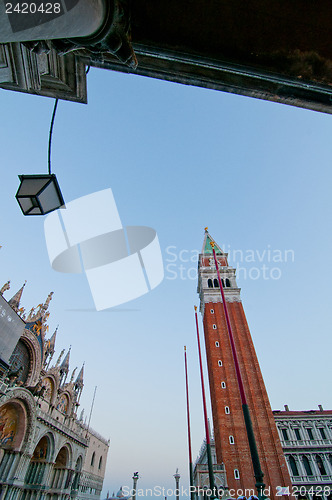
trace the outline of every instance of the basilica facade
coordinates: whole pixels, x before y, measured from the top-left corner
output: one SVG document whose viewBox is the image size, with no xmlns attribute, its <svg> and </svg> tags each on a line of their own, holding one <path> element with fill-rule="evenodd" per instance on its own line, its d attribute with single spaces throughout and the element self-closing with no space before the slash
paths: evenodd
<svg viewBox="0 0 332 500">
<path fill-rule="evenodd" d="M 2 296 L 9 287 L 8 282 L 0 291 L 1 298 L 22 321 L 22 333 L 10 357 L 7 369 L 3 371 L 0 383 L 0 500 L 30 499 L 47 500 L 70 499 L 95 500 L 100 497 L 105 471 L 109 442 L 83 422 L 83 416 L 77 417 L 83 385 L 84 365 L 76 375 L 76 369 L 69 375 L 70 348 L 66 354 L 62 351 L 56 362 L 52 363 L 54 354 L 57 330 L 48 338 L 47 320 L 49 315 L 48 309 L 52 296 L 51 292 L 45 302 L 26 314 L 20 303 L 24 286 L 8 301 Z"/>
</svg>

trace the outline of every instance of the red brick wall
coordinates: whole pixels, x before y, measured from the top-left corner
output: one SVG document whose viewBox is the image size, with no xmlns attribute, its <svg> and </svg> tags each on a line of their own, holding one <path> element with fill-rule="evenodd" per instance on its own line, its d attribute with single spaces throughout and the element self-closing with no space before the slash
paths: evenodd
<svg viewBox="0 0 332 500">
<path fill-rule="evenodd" d="M 224 463 L 226 468 L 228 487 L 236 490 L 254 488 L 255 481 L 243 415 L 241 402 L 224 314 L 222 303 L 206 303 L 203 321 L 208 367 L 216 449 L 218 463 Z M 264 476 L 264 482 L 270 489 L 269 498 L 275 498 L 277 486 L 292 486 L 269 401 L 243 308 L 242 303 L 238 302 L 227 303 L 227 304 L 248 404 L 250 410 L 257 447 Z M 240 479 L 236 480 L 234 476 L 234 469 L 238 469 L 240 473 Z M 236 444 L 230 444 L 228 436 L 233 436 Z M 230 410 L 230 415 L 224 412 L 227 405 Z M 223 380 L 226 384 L 226 388 L 220 387 Z M 222 367 L 218 366 L 218 360 L 222 360 Z M 213 324 L 217 324 L 217 330 L 213 329 Z M 220 347 L 215 346 L 217 340 Z M 209 311 L 214 309 L 214 315 Z"/>
</svg>

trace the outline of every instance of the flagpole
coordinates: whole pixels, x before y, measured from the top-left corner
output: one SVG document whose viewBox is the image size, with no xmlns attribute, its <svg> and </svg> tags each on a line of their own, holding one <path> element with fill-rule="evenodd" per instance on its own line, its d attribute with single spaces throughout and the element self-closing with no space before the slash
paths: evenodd
<svg viewBox="0 0 332 500">
<path fill-rule="evenodd" d="M 194 500 L 195 496 L 194 494 L 193 471 L 192 453 L 191 442 L 191 436 L 190 419 L 189 396 L 188 382 L 187 359 L 186 346 L 184 346 L 185 373 L 186 389 L 187 412 L 187 418 L 188 436 L 188 440 L 189 462 L 189 467 L 190 489 L 190 494 L 191 500 Z"/>
<path fill-rule="evenodd" d="M 197 312 L 197 308 L 198 307 L 194 306 L 195 312 L 195 317 L 197 336 L 198 348 L 200 369 L 202 394 L 203 405 L 204 421 L 205 425 L 206 441 L 206 445 L 208 464 L 209 478 L 210 484 L 210 488 L 212 492 L 212 496 L 209 498 L 217 498 L 216 491 L 214 480 L 213 468 L 211 452 L 210 435 L 209 430 L 207 413 L 205 392 L 203 372 L 200 342 L 198 322 Z"/>
<path fill-rule="evenodd" d="M 230 321 L 226 302 L 222 282 L 220 276 L 218 264 L 214 247 L 216 243 L 210 242 L 212 249 L 221 294 L 223 307 L 225 315 L 227 328 L 234 362 L 236 374 L 241 400 L 242 407 L 248 439 L 256 484 L 255 483 L 259 498 L 264 498 L 263 491 L 265 487 L 263 480 L 264 475 L 261 468 L 259 457 L 250 414 L 249 408 L 247 401 L 242 377 L 235 345 L 234 338 Z"/>
</svg>

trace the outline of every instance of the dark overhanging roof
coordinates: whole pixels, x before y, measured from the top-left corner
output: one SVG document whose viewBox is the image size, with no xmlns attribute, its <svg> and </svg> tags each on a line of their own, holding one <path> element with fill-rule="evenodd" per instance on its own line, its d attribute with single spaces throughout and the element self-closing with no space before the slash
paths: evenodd
<svg viewBox="0 0 332 500">
<path fill-rule="evenodd" d="M 137 58 L 138 68 L 127 66 L 108 50 L 107 35 L 103 40 L 104 45 L 94 46 L 79 38 L 63 41 L 83 44 L 78 50 L 59 57 L 59 44 L 54 43 L 47 65 L 39 63 L 37 54 L 30 54 L 28 49 L 20 43 L 0 44 L 0 87 L 81 102 L 86 102 L 85 64 L 98 67 L 239 94 L 292 105 L 328 113 L 332 113 L 332 4 L 330 0 L 287 0 L 230 0 L 106 0 L 118 14 L 123 11 L 124 24 Z M 40 71 L 38 66 L 50 68 L 47 74 Z"/>
<path fill-rule="evenodd" d="M 236 93 L 331 113 L 332 87 L 332 46 L 331 42 L 332 20 L 332 5 L 330 1 L 305 2 L 301 0 L 283 1 L 252 0 L 245 2 L 241 0 L 157 0 L 136 0 L 132 2 L 131 23 L 131 39 L 138 61 L 137 70 L 128 69 L 109 56 L 103 61 L 94 60 L 93 65 L 188 84 Z"/>
</svg>

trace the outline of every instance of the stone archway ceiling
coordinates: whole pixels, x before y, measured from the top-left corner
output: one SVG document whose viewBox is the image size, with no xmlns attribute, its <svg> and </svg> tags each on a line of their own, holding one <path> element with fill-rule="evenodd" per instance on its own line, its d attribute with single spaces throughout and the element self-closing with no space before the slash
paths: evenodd
<svg viewBox="0 0 332 500">
<path fill-rule="evenodd" d="M 56 458 L 55 462 L 55 466 L 64 468 L 67 466 L 68 458 L 68 451 L 66 447 L 62 447 L 59 452 Z"/>
<path fill-rule="evenodd" d="M 33 461 L 44 460 L 46 459 L 49 446 L 49 441 L 47 437 L 48 436 L 43 436 L 38 443 L 33 453 L 32 460 Z"/>
</svg>

